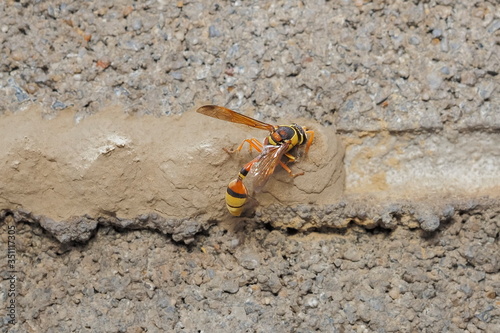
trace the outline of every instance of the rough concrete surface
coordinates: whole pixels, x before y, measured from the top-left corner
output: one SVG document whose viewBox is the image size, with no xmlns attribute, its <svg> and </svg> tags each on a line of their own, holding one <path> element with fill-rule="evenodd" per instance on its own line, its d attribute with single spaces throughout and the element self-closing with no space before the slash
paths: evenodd
<svg viewBox="0 0 500 333">
<path fill-rule="evenodd" d="M 500 331 L 500 101 L 498 72 L 500 67 L 500 8 L 497 1 L 224 1 L 220 2 L 174 1 L 6 1 L 0 3 L 0 125 L 1 331 L 8 332 L 492 332 Z M 265 138 L 266 132 L 206 117 L 194 111 L 203 104 L 218 104 L 272 124 L 300 123 L 314 129 L 316 137 L 307 157 L 300 147 L 292 152 L 299 159 L 288 166 L 305 175 L 292 179 L 279 167 L 262 192 L 253 194 L 243 218 L 230 217 L 224 206 L 224 189 L 256 152 L 226 153 L 248 137 Z"/>
</svg>

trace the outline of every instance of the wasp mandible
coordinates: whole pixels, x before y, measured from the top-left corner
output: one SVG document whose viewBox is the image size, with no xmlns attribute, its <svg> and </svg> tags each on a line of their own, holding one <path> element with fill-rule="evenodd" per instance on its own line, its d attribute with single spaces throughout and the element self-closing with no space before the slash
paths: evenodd
<svg viewBox="0 0 500 333">
<path fill-rule="evenodd" d="M 235 216 L 240 216 L 244 209 L 244 205 L 248 196 L 248 191 L 243 182 L 244 178 L 250 174 L 253 178 L 253 186 L 254 190 L 258 190 L 262 188 L 273 173 L 278 164 L 289 173 L 290 177 L 294 177 L 305 174 L 303 172 L 294 174 L 286 163 L 295 161 L 297 159 L 288 152 L 295 146 L 306 144 L 305 153 L 307 154 L 314 137 L 314 131 L 309 130 L 305 127 L 296 124 L 279 126 L 268 124 L 233 111 L 224 107 L 213 105 L 206 105 L 197 109 L 197 112 L 208 116 L 227 121 L 241 124 L 260 129 L 267 130 L 271 133 L 264 139 L 263 143 L 254 138 L 245 140 L 233 151 L 240 151 L 247 142 L 250 146 L 250 150 L 253 148 L 261 154 L 243 166 L 240 171 L 236 179 L 230 182 L 225 195 L 226 205 L 230 213 Z M 285 164 L 281 159 L 284 155 L 289 159 Z"/>
</svg>

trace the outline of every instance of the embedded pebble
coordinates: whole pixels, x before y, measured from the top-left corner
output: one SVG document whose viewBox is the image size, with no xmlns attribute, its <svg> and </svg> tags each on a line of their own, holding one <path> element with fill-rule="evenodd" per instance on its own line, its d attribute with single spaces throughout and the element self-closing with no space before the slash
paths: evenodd
<svg viewBox="0 0 500 333">
<path fill-rule="evenodd" d="M 317 308 L 319 304 L 319 302 L 317 298 L 311 295 L 309 295 L 305 297 L 304 303 L 306 307 L 313 308 Z"/>
<path fill-rule="evenodd" d="M 212 38 L 220 37 L 222 35 L 220 31 L 218 30 L 216 26 L 212 25 L 210 26 L 209 27 L 209 37 Z"/>
<path fill-rule="evenodd" d="M 440 220 L 438 216 L 430 213 L 419 217 L 419 220 L 421 228 L 426 231 L 435 231 L 440 225 Z"/>
<path fill-rule="evenodd" d="M 245 254 L 239 258 L 238 259 L 239 264 L 243 267 L 249 270 L 253 270 L 257 268 L 259 265 L 260 258 L 259 257 L 256 253 L 248 253 L 246 254 Z"/>
<path fill-rule="evenodd" d="M 354 247 L 350 247 L 345 253 L 344 251 L 343 257 L 348 260 L 355 262 L 360 261 L 361 259 L 361 253 Z"/>
<path fill-rule="evenodd" d="M 67 108 L 67 105 L 60 101 L 56 100 L 56 102 L 55 100 L 51 107 L 52 109 L 61 110 Z"/>
<path fill-rule="evenodd" d="M 142 20 L 140 19 L 134 19 L 132 23 L 132 29 L 136 31 L 142 30 L 141 29 L 143 26 Z"/>
<path fill-rule="evenodd" d="M 238 292 L 239 288 L 238 282 L 235 280 L 225 280 L 222 284 L 222 290 L 229 293 L 233 294 L 237 292 Z"/>
</svg>

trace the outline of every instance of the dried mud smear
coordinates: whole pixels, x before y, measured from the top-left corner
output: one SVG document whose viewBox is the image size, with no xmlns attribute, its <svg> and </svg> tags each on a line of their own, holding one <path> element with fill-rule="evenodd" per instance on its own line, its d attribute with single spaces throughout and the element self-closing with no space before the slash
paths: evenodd
<svg viewBox="0 0 500 333">
<path fill-rule="evenodd" d="M 235 148 L 242 140 L 253 136 L 263 140 L 267 133 L 206 117 L 193 111 L 174 117 L 134 116 L 126 115 L 118 105 L 76 122 L 73 111 L 65 111 L 51 120 L 42 119 L 43 111 L 36 107 L 2 117 L 0 127 L 5 139 L 0 154 L 0 178 L 6 180 L 0 184 L 0 210 L 24 210 L 56 220 L 67 220 L 74 216 L 109 217 L 128 219 L 145 214 L 156 213 L 165 218 L 176 219 L 197 218 L 201 220 L 220 220 L 228 218 L 224 204 L 224 192 L 229 181 L 236 177 L 241 166 L 257 154 L 244 151 L 230 156 L 222 148 Z M 332 127 L 325 128 L 315 124 L 306 124 L 316 131 L 315 141 L 307 158 L 302 158 L 290 167 L 296 172 L 303 170 L 306 174 L 293 180 L 282 170 L 277 171 L 263 193 L 259 193 L 256 198 L 261 206 L 273 204 L 287 205 L 297 203 L 324 203 L 333 202 L 342 195 L 344 177 L 342 163 L 343 153 Z"/>
</svg>

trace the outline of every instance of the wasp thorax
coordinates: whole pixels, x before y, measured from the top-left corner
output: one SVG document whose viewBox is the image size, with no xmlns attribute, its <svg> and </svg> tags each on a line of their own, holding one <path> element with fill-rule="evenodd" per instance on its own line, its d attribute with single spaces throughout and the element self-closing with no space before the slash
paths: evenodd
<svg viewBox="0 0 500 333">
<path fill-rule="evenodd" d="M 293 126 L 280 126 L 277 131 L 277 132 L 281 138 L 282 141 L 286 140 L 290 140 L 296 133 L 296 131 L 291 127 Z"/>
</svg>

